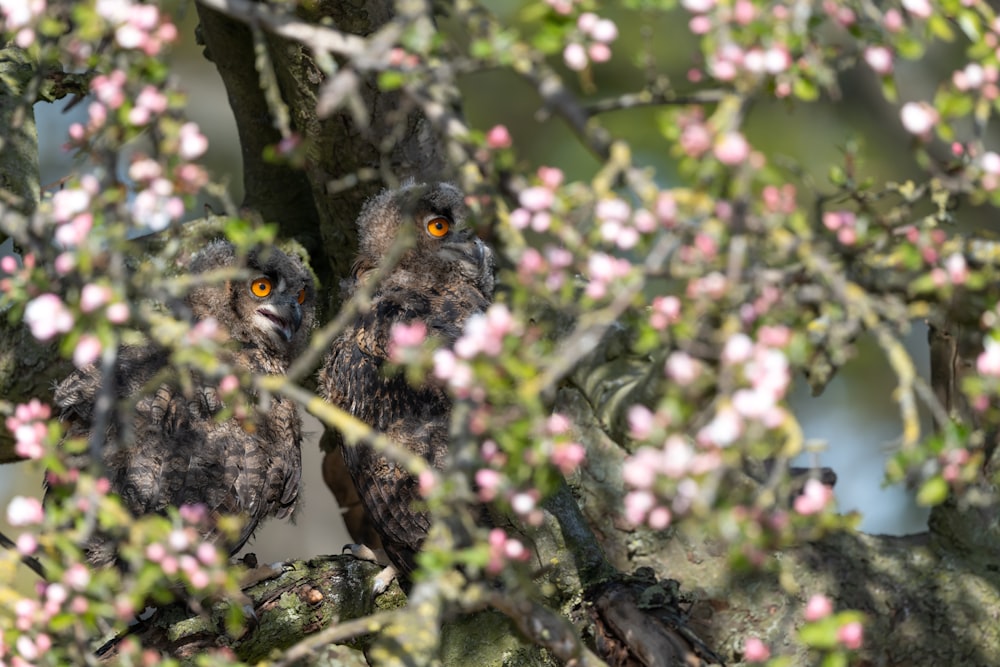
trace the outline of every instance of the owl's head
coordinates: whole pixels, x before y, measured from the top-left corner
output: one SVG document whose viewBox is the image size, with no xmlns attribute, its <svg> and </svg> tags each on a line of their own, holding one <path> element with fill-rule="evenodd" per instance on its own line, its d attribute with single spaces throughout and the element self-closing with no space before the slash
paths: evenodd
<svg viewBox="0 0 1000 667">
<path fill-rule="evenodd" d="M 187 301 L 196 320 L 214 317 L 228 332 L 233 339 L 245 344 L 258 346 L 287 361 L 303 350 L 315 323 L 316 290 L 312 274 L 298 255 L 286 253 L 275 247 L 256 248 L 242 258 L 232 244 L 224 240 L 215 240 L 194 256 L 190 265 L 191 274 L 199 274 L 224 269 L 235 269 L 237 276 L 223 281 L 209 280 L 194 287 L 188 294 Z"/>
<path fill-rule="evenodd" d="M 468 225 L 469 211 L 465 204 L 463 192 L 450 183 L 423 184 L 409 181 L 397 189 L 386 190 L 367 201 L 358 218 L 359 254 L 354 266 L 353 278 L 360 281 L 379 266 L 402 231 L 413 234 L 411 248 L 402 256 L 393 272 L 398 281 L 418 280 L 422 277 L 457 278 L 473 286 L 488 298 L 493 296 L 495 265 L 492 249 L 480 239 Z"/>
</svg>

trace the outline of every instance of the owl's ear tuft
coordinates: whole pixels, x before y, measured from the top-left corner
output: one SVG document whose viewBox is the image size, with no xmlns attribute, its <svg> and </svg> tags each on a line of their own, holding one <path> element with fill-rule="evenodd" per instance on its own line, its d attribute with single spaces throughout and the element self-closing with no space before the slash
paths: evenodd
<svg viewBox="0 0 1000 667">
<path fill-rule="evenodd" d="M 234 265 L 237 259 L 235 245 L 224 239 L 215 239 L 193 256 L 189 266 L 190 273 L 202 273 L 214 269 Z"/>
</svg>

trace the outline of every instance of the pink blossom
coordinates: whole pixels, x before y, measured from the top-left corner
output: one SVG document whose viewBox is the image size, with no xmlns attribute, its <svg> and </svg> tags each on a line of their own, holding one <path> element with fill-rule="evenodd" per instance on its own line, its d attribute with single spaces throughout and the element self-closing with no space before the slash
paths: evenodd
<svg viewBox="0 0 1000 667">
<path fill-rule="evenodd" d="M 556 12 L 563 15 L 567 15 L 572 11 L 574 0 L 546 0 L 546 3 Z"/>
<path fill-rule="evenodd" d="M 660 193 L 657 198 L 654 211 L 656 216 L 665 226 L 670 227 L 676 222 L 677 210 L 676 200 L 671 192 L 666 191 Z"/>
<path fill-rule="evenodd" d="M 596 63 L 601 63 L 609 61 L 612 57 L 612 53 L 610 47 L 603 43 L 592 43 L 587 48 L 587 54 L 590 60 Z"/>
<path fill-rule="evenodd" d="M 883 19 L 884 26 L 890 33 L 897 33 L 904 28 L 904 23 L 902 15 L 896 8 L 891 8 L 885 12 Z"/>
<path fill-rule="evenodd" d="M 534 495 L 529 492 L 520 492 L 513 495 L 510 500 L 511 507 L 516 514 L 523 515 L 527 515 L 535 509 L 536 505 L 536 499 Z"/>
<path fill-rule="evenodd" d="M 422 497 L 429 497 L 438 484 L 438 478 L 435 472 L 431 469 L 425 469 L 418 474 L 418 490 Z"/>
<path fill-rule="evenodd" d="M 411 356 L 410 352 L 419 347 L 424 343 L 427 333 L 427 326 L 422 320 L 415 320 L 409 323 L 398 322 L 393 325 L 390 332 L 389 353 L 390 359 L 397 363 L 403 363 Z"/>
<path fill-rule="evenodd" d="M 696 157 L 702 154 L 710 148 L 712 140 L 711 134 L 705 125 L 698 123 L 694 123 L 687 126 L 683 129 L 679 138 L 679 143 L 684 153 L 692 157 Z"/>
<path fill-rule="evenodd" d="M 670 510 L 662 506 L 658 506 L 649 511 L 646 522 L 652 530 L 665 530 L 670 524 L 672 517 Z"/>
<path fill-rule="evenodd" d="M 664 444 L 662 462 L 660 467 L 662 472 L 671 478 L 678 479 L 688 473 L 695 455 L 692 447 L 686 439 L 678 435 L 671 435 Z"/>
<path fill-rule="evenodd" d="M 124 87 L 127 77 L 124 71 L 115 69 L 108 75 L 101 74 L 95 77 L 91 82 L 91 88 L 98 100 L 104 105 L 112 109 L 118 109 L 124 102 L 125 98 Z"/>
<path fill-rule="evenodd" d="M 583 45 L 574 42 L 567 45 L 563 52 L 563 58 L 565 63 L 568 68 L 574 71 L 582 71 L 587 67 L 588 61 L 587 53 Z"/>
<path fill-rule="evenodd" d="M 45 293 L 28 302 L 24 312 L 24 321 L 30 328 L 35 338 L 41 341 L 48 341 L 60 333 L 66 333 L 72 329 L 74 322 L 73 315 L 57 295 L 50 293 Z"/>
<path fill-rule="evenodd" d="M 536 231 L 541 233 L 547 230 L 551 223 L 551 215 L 546 211 L 541 211 L 534 214 L 531 219 L 531 228 Z"/>
<path fill-rule="evenodd" d="M 55 233 L 55 240 L 64 248 L 70 249 L 76 247 L 85 242 L 86 239 L 91 230 L 93 222 L 93 215 L 87 211 L 78 215 L 71 220 L 58 226 Z"/>
<path fill-rule="evenodd" d="M 9 30 L 15 30 L 28 25 L 45 12 L 46 6 L 45 0 L 4 0 L 0 5 L 0 11 L 4 15 L 5 27 Z"/>
<path fill-rule="evenodd" d="M 749 24 L 756 17 L 756 8 L 751 0 L 737 0 L 734 5 L 733 10 L 733 17 L 738 24 L 745 25 Z"/>
<path fill-rule="evenodd" d="M 577 28 L 582 32 L 586 34 L 590 34 L 594 27 L 600 19 L 598 15 L 592 12 L 584 12 L 577 18 Z"/>
<path fill-rule="evenodd" d="M 1000 378 L 1000 342 L 991 337 L 984 338 L 984 351 L 978 356 L 976 364 L 977 370 L 980 375 L 989 377 Z"/>
<path fill-rule="evenodd" d="M 996 175 L 1000 175 L 1000 155 L 993 151 L 985 152 L 980 159 L 980 165 L 983 171 L 989 174 Z"/>
<path fill-rule="evenodd" d="M 543 186 L 551 190 L 557 189 L 564 182 L 564 173 L 560 168 L 545 166 L 538 167 L 537 174 Z"/>
<path fill-rule="evenodd" d="M 0 258 L 0 271 L 9 274 L 15 273 L 18 269 L 18 263 L 16 258 L 10 254 Z"/>
<path fill-rule="evenodd" d="M 88 283 L 81 289 L 80 301 L 79 305 L 82 312 L 87 313 L 92 312 L 109 302 L 113 295 L 110 287 L 93 283 Z"/>
<path fill-rule="evenodd" d="M 525 209 L 532 212 L 542 211 L 550 208 L 554 201 L 554 196 L 551 190 L 542 186 L 535 186 L 526 188 L 519 193 L 519 203 Z"/>
<path fill-rule="evenodd" d="M 603 18 L 596 21 L 589 32 L 590 36 L 595 40 L 606 44 L 615 41 L 618 35 L 618 30 L 616 24 L 610 19 Z"/>
<path fill-rule="evenodd" d="M 201 133 L 197 124 L 193 122 L 188 122 L 181 126 L 179 133 L 180 145 L 178 149 L 178 153 L 183 160 L 193 160 L 201 156 L 207 150 L 208 144 L 208 139 Z"/>
<path fill-rule="evenodd" d="M 711 10 L 716 5 L 716 0 L 681 0 L 681 4 L 684 8 L 693 13 L 705 13 Z"/>
<path fill-rule="evenodd" d="M 833 611 L 833 604 L 828 596 L 821 594 L 815 594 L 810 597 L 807 603 L 804 614 L 805 620 L 809 622 L 817 621 L 830 615 Z"/>
<path fill-rule="evenodd" d="M 789 69 L 791 65 L 791 58 L 787 48 L 778 46 L 772 46 L 765 51 L 764 56 L 764 70 L 773 75 L 781 73 Z"/>
<path fill-rule="evenodd" d="M 34 535 L 27 533 L 23 533 L 18 536 L 15 542 L 18 552 L 23 555 L 31 555 L 38 549 L 38 542 Z"/>
<path fill-rule="evenodd" d="M 815 478 L 811 478 L 806 483 L 801 494 L 794 499 L 794 510 L 800 514 L 809 515 L 822 511 L 833 498 L 833 491 L 828 487 Z"/>
<path fill-rule="evenodd" d="M 89 193 L 85 190 L 81 188 L 67 188 L 56 192 L 52 199 L 53 209 L 53 218 L 58 222 L 66 222 L 75 216 L 86 211 L 89 207 L 91 198 Z"/>
<path fill-rule="evenodd" d="M 7 507 L 7 519 L 9 524 L 16 527 L 25 526 L 41 523 L 44 518 L 44 513 L 41 502 L 37 499 L 32 497 L 27 497 L 18 495 L 13 497 Z"/>
<path fill-rule="evenodd" d="M 700 362 L 685 352 L 681 351 L 675 351 L 668 356 L 665 365 L 665 372 L 668 377 L 681 386 L 687 386 L 696 380 L 701 375 L 701 366 Z"/>
<path fill-rule="evenodd" d="M 904 105 L 900 112 L 901 121 L 905 129 L 912 134 L 919 136 L 927 134 L 934 126 L 938 122 L 939 118 L 937 111 L 930 105 L 924 102 L 909 102 Z"/>
<path fill-rule="evenodd" d="M 627 414 L 627 419 L 630 430 L 629 434 L 633 439 L 640 440 L 646 439 L 651 435 L 654 424 L 654 417 L 652 412 L 645 406 L 637 403 L 629 408 Z"/>
<path fill-rule="evenodd" d="M 724 164 L 732 166 L 744 162 L 750 154 L 750 145 L 742 134 L 736 131 L 731 131 L 724 134 L 716 143 L 714 149 L 714 153 L 717 159 Z"/>
<path fill-rule="evenodd" d="M 929 18 L 932 14 L 933 10 L 928 0 L 902 0 L 902 5 L 909 13 L 918 18 L 925 19 Z"/>
<path fill-rule="evenodd" d="M 857 621 L 852 621 L 840 627 L 837 632 L 837 640 L 846 648 L 850 650 L 856 650 L 862 647 L 863 641 L 863 627 L 861 623 Z"/>
<path fill-rule="evenodd" d="M 691 33 L 697 35 L 704 35 L 710 33 L 712 26 L 712 22 L 711 18 L 705 15 L 694 15 L 689 21 L 688 26 Z"/>
<path fill-rule="evenodd" d="M 743 652 L 743 658 L 749 662 L 763 662 L 769 659 L 770 655 L 770 650 L 758 637 L 748 637 L 744 643 Z"/>
<path fill-rule="evenodd" d="M 97 336 L 90 334 L 84 334 L 79 339 L 73 353 L 73 362 L 77 369 L 81 369 L 91 365 L 95 362 L 101 353 L 102 347 L 100 340 Z"/>
<path fill-rule="evenodd" d="M 525 208 L 516 208 L 510 212 L 510 225 L 515 229 L 526 229 L 531 223 L 531 212 Z"/>
<path fill-rule="evenodd" d="M 741 332 L 732 336 L 727 340 L 722 352 L 722 362 L 728 364 L 739 364 L 744 363 L 750 359 L 753 351 L 753 341 L 745 334 Z"/>
<path fill-rule="evenodd" d="M 647 491 L 631 491 L 624 497 L 624 512 L 626 521 L 631 524 L 637 526 L 641 525 L 644 521 L 649 511 L 656 505 L 655 499 L 651 493 Z"/>
<path fill-rule="evenodd" d="M 490 502 L 495 498 L 499 489 L 502 477 L 499 472 L 490 468 L 480 468 L 475 475 L 475 480 L 478 491 L 479 498 L 484 502 Z"/>
<path fill-rule="evenodd" d="M 603 199 L 596 204 L 595 211 L 595 215 L 602 220 L 616 220 L 622 222 L 628 220 L 631 212 L 631 207 L 623 200 L 619 198 L 612 198 L 610 199 Z"/>
<path fill-rule="evenodd" d="M 88 129 L 95 130 L 103 127 L 107 119 L 107 107 L 99 102 L 93 102 L 87 107 L 88 115 Z"/>
<path fill-rule="evenodd" d="M 69 566 L 63 575 L 63 582 L 71 588 L 75 590 L 82 590 L 86 588 L 90 581 L 91 577 L 89 569 L 85 566 L 79 563 L 75 563 Z"/>
<path fill-rule="evenodd" d="M 629 486 L 638 489 L 649 489 L 655 480 L 661 457 L 661 453 L 652 447 L 645 446 L 639 448 L 634 454 L 626 459 L 622 467 L 623 479 Z"/>
<path fill-rule="evenodd" d="M 889 75 L 893 70 L 893 56 L 891 50 L 883 46 L 868 46 L 864 52 L 864 59 L 874 72 L 880 75 Z"/>
<path fill-rule="evenodd" d="M 744 427 L 743 422 L 739 414 L 731 406 L 723 406 L 717 412 L 712 421 L 699 431 L 697 437 L 703 444 L 721 447 L 726 447 L 733 443 L 742 435 Z"/>
<path fill-rule="evenodd" d="M 240 383 L 236 375 L 228 374 L 219 381 L 219 390 L 223 395 L 231 394 L 239 389 Z"/>
<path fill-rule="evenodd" d="M 564 475 L 568 475 L 575 471 L 584 460 L 586 456 L 585 448 L 581 444 L 574 442 L 568 443 L 557 443 L 554 447 L 550 456 L 550 460 Z"/>
<path fill-rule="evenodd" d="M 952 253 L 945 261 L 945 268 L 953 285 L 960 285 L 965 283 L 969 276 L 969 271 L 964 256 L 959 253 Z"/>
<path fill-rule="evenodd" d="M 508 128 L 504 125 L 499 124 L 494 126 L 487 132 L 486 141 L 488 148 L 497 149 L 509 148 L 512 144 L 512 138 Z"/>
<path fill-rule="evenodd" d="M 15 646 L 20 657 L 32 663 L 40 657 L 40 650 L 30 636 L 26 634 L 22 634 L 16 639 Z"/>
<path fill-rule="evenodd" d="M 145 553 L 147 560 L 154 563 L 160 563 L 167 555 L 166 549 L 162 543 L 155 542 L 146 546 Z"/>
<path fill-rule="evenodd" d="M 963 70 L 959 70 L 953 73 L 952 79 L 953 83 L 958 90 L 965 91 L 972 89 L 977 89 L 984 85 L 986 78 L 986 74 L 984 68 L 977 63 L 969 63 Z"/>
</svg>

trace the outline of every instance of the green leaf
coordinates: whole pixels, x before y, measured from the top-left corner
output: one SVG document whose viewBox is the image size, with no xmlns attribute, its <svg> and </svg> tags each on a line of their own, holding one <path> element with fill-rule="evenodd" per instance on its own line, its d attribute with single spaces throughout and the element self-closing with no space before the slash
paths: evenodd
<svg viewBox="0 0 1000 667">
<path fill-rule="evenodd" d="M 793 81 L 793 92 L 796 97 L 804 101 L 814 101 L 818 98 L 819 94 L 818 88 L 814 82 L 805 78 L 799 77 Z"/>
<path fill-rule="evenodd" d="M 917 494 L 916 499 L 918 504 L 922 506 L 935 506 L 945 501 L 949 492 L 949 487 L 946 481 L 940 476 L 935 476 L 924 482 Z"/>
<path fill-rule="evenodd" d="M 395 90 L 401 87 L 404 81 L 404 77 L 400 72 L 390 71 L 384 71 L 379 74 L 378 81 L 379 88 L 383 91 L 390 91 Z"/>
<path fill-rule="evenodd" d="M 954 40 L 954 33 L 947 20 L 943 15 L 935 14 L 928 19 L 928 26 L 933 34 L 942 40 L 949 42 Z"/>
</svg>

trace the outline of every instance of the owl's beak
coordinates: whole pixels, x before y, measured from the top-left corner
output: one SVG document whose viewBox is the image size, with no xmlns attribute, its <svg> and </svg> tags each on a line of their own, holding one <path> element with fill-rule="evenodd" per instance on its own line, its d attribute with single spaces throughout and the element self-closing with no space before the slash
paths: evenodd
<svg viewBox="0 0 1000 667">
<path fill-rule="evenodd" d="M 276 333 L 287 343 L 291 342 L 293 336 L 301 326 L 303 317 L 301 306 L 295 301 L 289 304 L 266 305 L 258 308 L 258 312 L 266 318 L 272 325 Z"/>
</svg>

